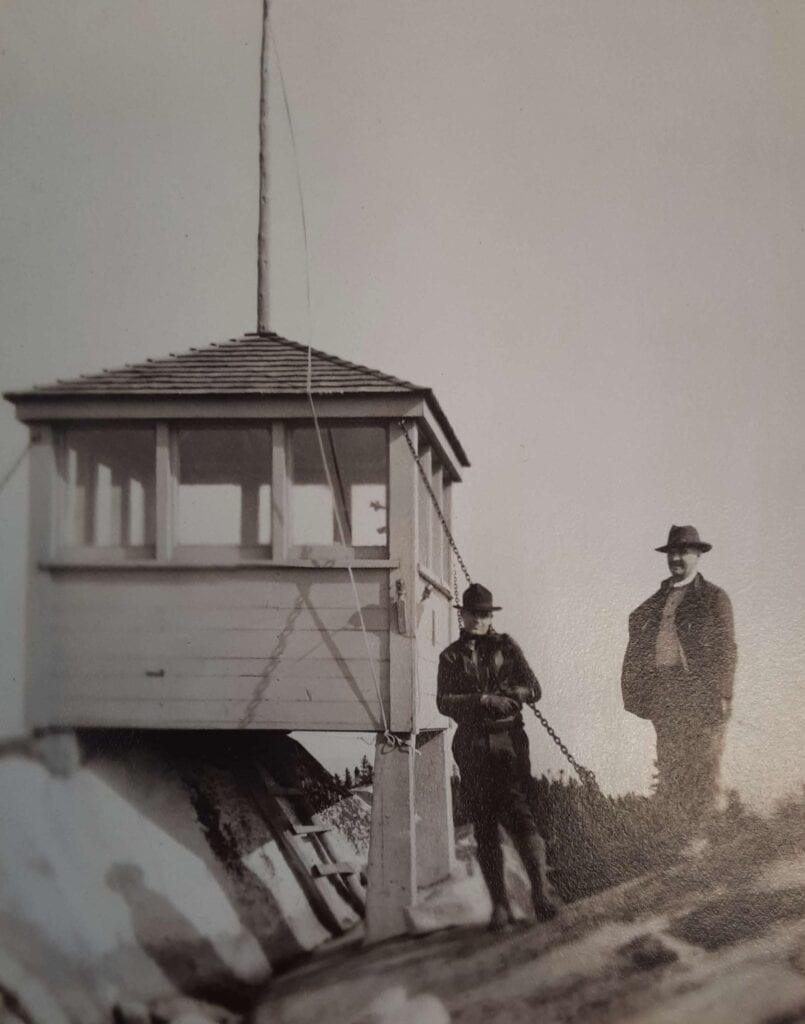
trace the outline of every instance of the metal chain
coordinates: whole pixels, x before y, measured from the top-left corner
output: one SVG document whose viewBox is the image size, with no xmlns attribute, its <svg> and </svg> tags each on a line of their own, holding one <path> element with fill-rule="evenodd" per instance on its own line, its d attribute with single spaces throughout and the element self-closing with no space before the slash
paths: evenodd
<svg viewBox="0 0 805 1024">
<path fill-rule="evenodd" d="M 472 583 L 467 567 L 458 549 L 434 491 L 414 446 L 404 420 L 401 420 L 399 424 L 426 488 L 430 496 L 443 530 L 460 566 L 468 584 Z"/>
<path fill-rule="evenodd" d="M 461 609 L 459 605 L 459 595 L 457 574 L 455 564 L 453 567 L 453 586 L 454 604 L 456 611 L 456 613 L 459 635 L 462 627 L 462 622 Z"/>
<path fill-rule="evenodd" d="M 580 778 L 584 784 L 600 794 L 601 790 L 593 771 L 578 763 L 567 747 L 546 719 L 533 703 L 527 703 L 529 707 Z"/>
<path fill-rule="evenodd" d="M 440 505 L 409 434 L 404 420 L 400 420 L 399 424 L 437 514 L 446 537 L 468 583 L 472 583 L 467 567 L 458 549 Z M 576 772 L 584 785 L 600 795 L 601 791 L 593 771 L 578 763 L 567 747 L 534 703 L 527 704 L 571 766 Z M 453 571 L 454 591 L 456 602 L 458 604 L 458 589 L 457 574 L 454 566 Z M 459 613 L 459 627 L 461 622 Z"/>
</svg>

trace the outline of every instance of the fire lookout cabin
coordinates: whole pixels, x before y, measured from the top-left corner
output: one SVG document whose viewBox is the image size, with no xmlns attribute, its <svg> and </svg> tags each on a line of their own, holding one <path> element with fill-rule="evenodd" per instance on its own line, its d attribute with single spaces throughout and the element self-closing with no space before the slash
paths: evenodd
<svg viewBox="0 0 805 1024">
<path fill-rule="evenodd" d="M 346 731 L 378 734 L 366 924 L 377 939 L 402 930 L 405 906 L 415 901 L 417 889 L 449 874 L 453 854 L 446 721 L 435 703 L 437 654 L 452 640 L 451 553 L 423 474 L 449 522 L 452 492 L 468 459 L 432 391 L 269 334 L 254 334 L 169 357 L 6 395 L 30 431 L 30 548 L 27 615 L 26 715 L 28 728 L 244 729 Z M 383 742 L 382 733 L 403 734 L 407 748 Z"/>
</svg>

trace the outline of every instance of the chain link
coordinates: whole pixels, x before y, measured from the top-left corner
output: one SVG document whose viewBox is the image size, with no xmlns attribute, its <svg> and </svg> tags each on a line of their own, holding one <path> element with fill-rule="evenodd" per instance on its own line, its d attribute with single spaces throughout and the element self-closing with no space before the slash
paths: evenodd
<svg viewBox="0 0 805 1024">
<path fill-rule="evenodd" d="M 578 763 L 567 747 L 546 719 L 533 703 L 527 704 L 553 741 L 576 772 L 584 784 L 600 794 L 600 787 L 593 771 Z"/>
<path fill-rule="evenodd" d="M 459 597 L 457 573 L 454 565 L 453 568 L 453 584 L 454 606 L 455 604 L 459 635 L 462 628 L 462 622 L 461 609 L 459 605 Z"/>
<path fill-rule="evenodd" d="M 467 567 L 458 549 L 440 505 L 413 443 L 404 420 L 400 420 L 399 424 L 426 488 L 429 494 L 445 535 L 454 553 L 468 584 L 472 583 Z M 593 771 L 578 763 L 567 747 L 543 715 L 532 702 L 528 705 L 555 744 L 578 775 L 583 784 L 597 794 L 601 795 L 600 787 Z M 453 566 L 453 586 L 456 602 L 458 605 L 458 586 L 457 573 Z M 459 611 L 459 629 L 461 626 L 461 617 Z"/>
</svg>

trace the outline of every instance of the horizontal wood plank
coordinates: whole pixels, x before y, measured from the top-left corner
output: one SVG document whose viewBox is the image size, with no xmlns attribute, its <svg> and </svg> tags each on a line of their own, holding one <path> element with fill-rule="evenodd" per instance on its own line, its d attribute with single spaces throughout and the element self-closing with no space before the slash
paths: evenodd
<svg viewBox="0 0 805 1024">
<path fill-rule="evenodd" d="M 377 704 L 367 706 L 354 701 L 326 702 L 315 703 L 301 702 L 261 706 L 245 720 L 246 705 L 239 701 L 158 702 L 99 700 L 94 698 L 65 700 L 58 705 L 57 713 L 60 723 L 72 726 L 166 728 L 261 728 L 299 730 L 340 730 L 377 732 L 382 730 L 382 717 Z"/>
<path fill-rule="evenodd" d="M 153 392 L 134 397 L 110 396 L 82 398 L 50 395 L 46 397 L 27 396 L 16 401 L 16 417 L 23 422 L 68 420 L 173 419 L 197 419 L 232 420 L 241 418 L 262 420 L 299 418 L 307 420 L 310 416 L 310 404 L 305 395 L 274 396 L 208 395 L 172 397 Z M 424 416 L 426 400 L 422 394 L 404 394 L 316 396 L 318 417 L 330 419 L 377 419 Z"/>
<path fill-rule="evenodd" d="M 174 573 L 157 576 L 141 572 L 96 574 L 85 570 L 52 577 L 50 604 L 54 610 L 61 606 L 106 610 L 114 607 L 129 611 L 135 608 L 147 606 L 194 608 L 254 608 L 293 609 L 317 611 L 324 609 L 356 609 L 355 595 L 346 570 L 299 570 L 285 569 L 229 573 L 224 570 L 196 573 L 179 570 Z M 383 570 L 356 570 L 354 574 L 361 607 L 388 607 L 389 592 L 388 572 Z"/>
<path fill-rule="evenodd" d="M 173 657 L 232 659 L 264 659 L 268 662 L 280 661 L 326 660 L 338 663 L 353 658 L 388 659 L 389 635 L 383 632 L 364 633 L 355 630 L 308 632 L 265 630 L 200 630 L 192 632 L 155 632 L 128 630 L 116 634 L 100 628 L 97 632 L 73 632 L 54 634 L 51 638 L 51 648 L 55 656 L 73 669 L 78 668 L 96 656 L 117 658 L 121 670 L 127 660 L 167 667 Z"/>
<path fill-rule="evenodd" d="M 140 675 L 129 675 L 109 677 L 49 676 L 50 690 L 66 699 L 170 701 L 213 701 L 222 699 L 246 702 L 258 698 L 264 703 L 303 702 L 309 703 L 360 700 L 378 701 L 374 678 L 367 666 L 358 673 L 348 668 L 343 675 L 302 679 L 269 674 L 262 677 L 240 678 L 204 677 L 196 678 L 167 676 L 156 678 Z M 378 672 L 378 686 L 382 700 L 387 700 L 389 693 L 387 665 L 385 672 Z"/>
<path fill-rule="evenodd" d="M 195 630 L 238 631 L 275 631 L 290 627 L 296 632 L 308 632 L 360 630 L 361 624 L 356 608 L 297 609 L 224 607 L 216 608 L 189 608 L 183 605 L 167 605 L 148 604 L 130 609 L 106 608 L 105 613 L 105 627 L 116 633 L 134 626 L 140 631 L 189 632 Z M 99 623 L 99 608 L 75 607 L 63 602 L 48 616 L 52 627 L 58 633 L 82 632 L 96 629 Z M 389 616 L 387 608 L 373 605 L 361 609 L 364 622 L 368 631 L 384 631 L 388 629 Z"/>
<path fill-rule="evenodd" d="M 164 670 L 174 679 L 187 678 L 191 679 L 218 678 L 223 684 L 235 679 L 260 679 L 269 671 L 284 679 L 305 681 L 311 679 L 343 678 L 345 672 L 358 679 L 371 679 L 372 663 L 381 680 L 388 678 L 388 660 L 381 659 L 371 662 L 367 659 L 352 658 L 336 663 L 326 660 L 287 661 L 269 662 L 265 659 L 172 658 L 168 671 L 163 663 L 154 660 L 122 665 L 119 658 L 112 657 L 100 658 L 96 657 L 83 663 L 81 675 L 88 679 L 106 679 L 110 680 L 132 678 L 150 678 L 145 674 Z M 60 659 L 52 659 L 45 667 L 50 679 L 70 680 L 76 677 L 75 669 Z"/>
</svg>

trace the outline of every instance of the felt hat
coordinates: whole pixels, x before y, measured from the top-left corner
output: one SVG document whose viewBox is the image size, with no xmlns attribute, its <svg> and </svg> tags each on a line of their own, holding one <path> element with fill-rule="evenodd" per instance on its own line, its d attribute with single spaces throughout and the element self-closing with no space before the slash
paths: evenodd
<svg viewBox="0 0 805 1024">
<path fill-rule="evenodd" d="M 691 525 L 678 526 L 672 525 L 669 531 L 667 543 L 655 550 L 662 553 L 666 553 L 675 548 L 693 547 L 698 549 L 703 553 L 711 550 L 712 545 L 706 542 L 701 541 L 697 529 Z"/>
<path fill-rule="evenodd" d="M 454 605 L 454 607 L 478 613 L 485 613 L 500 610 L 500 606 L 493 605 L 493 596 L 490 590 L 478 583 L 473 583 L 463 592 L 461 605 Z"/>
</svg>

